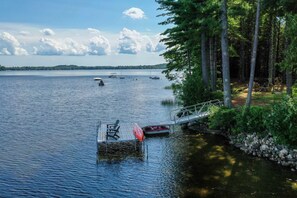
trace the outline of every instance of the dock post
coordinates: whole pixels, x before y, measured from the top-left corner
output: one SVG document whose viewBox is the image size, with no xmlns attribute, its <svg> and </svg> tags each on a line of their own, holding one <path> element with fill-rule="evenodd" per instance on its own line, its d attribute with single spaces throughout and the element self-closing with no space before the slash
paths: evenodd
<svg viewBox="0 0 297 198">
<path fill-rule="evenodd" d="M 148 145 L 146 145 L 147 149 L 146 147 L 147 153 L 147 161 L 148 159 Z"/>
</svg>

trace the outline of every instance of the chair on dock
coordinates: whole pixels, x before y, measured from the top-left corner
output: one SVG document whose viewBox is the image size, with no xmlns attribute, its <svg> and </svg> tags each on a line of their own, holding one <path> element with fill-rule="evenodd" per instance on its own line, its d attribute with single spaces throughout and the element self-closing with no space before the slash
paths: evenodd
<svg viewBox="0 0 297 198">
<path fill-rule="evenodd" d="M 114 124 L 107 124 L 106 139 L 108 139 L 110 137 L 116 140 L 119 138 L 119 134 L 118 136 L 120 126 L 119 125 L 119 120 L 116 120 Z"/>
<path fill-rule="evenodd" d="M 116 128 L 107 128 L 106 135 L 106 139 L 108 139 L 110 137 L 116 140 L 121 136 L 118 135 L 120 127 L 121 126 L 117 125 Z"/>
<path fill-rule="evenodd" d="M 119 126 L 119 122 L 121 121 L 117 120 L 116 121 L 116 122 L 112 124 L 107 124 L 107 130 L 110 129 L 115 129 Z"/>
</svg>

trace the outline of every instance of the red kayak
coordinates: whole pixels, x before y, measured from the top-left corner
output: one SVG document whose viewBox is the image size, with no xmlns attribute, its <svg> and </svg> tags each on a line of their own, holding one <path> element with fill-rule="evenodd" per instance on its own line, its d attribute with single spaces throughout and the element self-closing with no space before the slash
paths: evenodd
<svg viewBox="0 0 297 198">
<path fill-rule="evenodd" d="M 144 140 L 144 135 L 143 130 L 138 126 L 139 125 L 135 123 L 133 128 L 133 132 L 136 138 L 141 142 Z"/>
</svg>

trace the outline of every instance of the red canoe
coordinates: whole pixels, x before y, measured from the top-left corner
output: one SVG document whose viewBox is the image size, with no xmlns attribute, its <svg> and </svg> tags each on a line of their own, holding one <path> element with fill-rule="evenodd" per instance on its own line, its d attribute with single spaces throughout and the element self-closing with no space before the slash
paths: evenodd
<svg viewBox="0 0 297 198">
<path fill-rule="evenodd" d="M 139 125 L 135 123 L 133 128 L 133 132 L 135 136 L 138 140 L 142 142 L 144 139 L 144 135 L 143 130 L 138 126 Z"/>
</svg>

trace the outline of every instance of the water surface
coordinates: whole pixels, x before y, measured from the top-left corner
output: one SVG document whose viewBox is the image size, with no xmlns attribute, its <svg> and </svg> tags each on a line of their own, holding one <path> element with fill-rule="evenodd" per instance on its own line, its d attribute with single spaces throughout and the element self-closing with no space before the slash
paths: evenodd
<svg viewBox="0 0 297 198">
<path fill-rule="evenodd" d="M 171 90 L 165 90 L 164 87 L 170 84 L 164 77 L 160 70 L 100 71 L 34 71 L 0 72 L 0 184 L 0 197 L 7 197 L 156 197 L 297 197 L 297 174 L 265 160 L 250 157 L 231 147 L 222 139 L 218 137 L 177 130 L 177 132 L 168 136 L 147 138 L 146 143 L 148 150 L 148 160 L 146 154 L 139 157 L 128 156 L 99 160 L 96 151 L 96 121 L 110 122 L 119 119 L 123 122 L 136 122 L 142 125 L 153 123 L 164 122 L 169 119 L 170 107 L 161 106 L 161 100 L 173 98 Z M 115 72 L 126 77 L 124 79 L 111 79 L 107 77 L 111 72 Z M 100 88 L 93 79 L 96 76 L 103 78 L 105 86 Z M 148 78 L 151 74 L 160 76 L 161 80 L 152 80 Z"/>
</svg>

